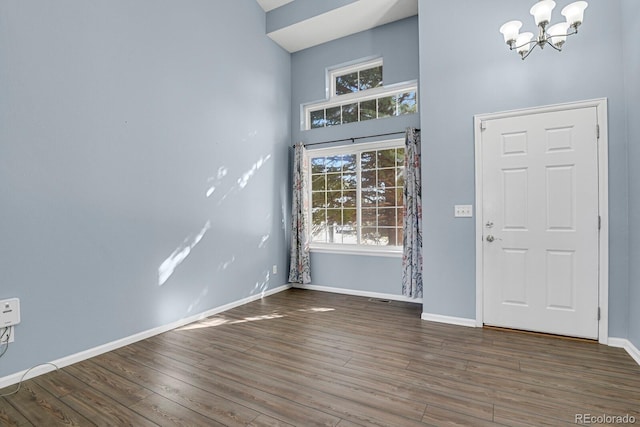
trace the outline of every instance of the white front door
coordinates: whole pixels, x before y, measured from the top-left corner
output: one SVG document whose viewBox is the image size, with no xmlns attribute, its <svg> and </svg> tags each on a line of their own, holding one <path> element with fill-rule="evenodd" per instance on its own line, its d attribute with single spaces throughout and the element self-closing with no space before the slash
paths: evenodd
<svg viewBox="0 0 640 427">
<path fill-rule="evenodd" d="M 482 241 L 483 324 L 557 334 L 598 339 L 599 253 L 599 202 L 597 114 L 595 106 L 509 117 L 482 121 L 481 141 L 482 183 Z"/>
</svg>

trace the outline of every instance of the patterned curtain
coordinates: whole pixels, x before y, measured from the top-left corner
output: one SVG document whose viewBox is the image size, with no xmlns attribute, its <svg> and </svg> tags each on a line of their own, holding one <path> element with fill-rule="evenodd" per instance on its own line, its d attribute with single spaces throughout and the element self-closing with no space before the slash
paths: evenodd
<svg viewBox="0 0 640 427">
<path fill-rule="evenodd" d="M 307 239 L 308 233 L 308 216 L 307 214 L 309 206 L 307 193 L 308 189 L 307 178 L 308 166 L 305 154 L 305 149 L 302 143 L 297 143 L 294 149 L 293 180 L 292 203 L 292 224 L 291 237 L 289 282 L 306 284 L 311 282 L 309 247 Z"/>
<path fill-rule="evenodd" d="M 404 199 L 403 236 L 403 257 L 402 264 L 403 268 L 402 285 L 403 295 L 413 298 L 421 298 L 423 294 L 423 288 L 422 269 L 423 265 L 422 250 L 422 211 L 421 188 L 421 161 L 420 134 L 418 129 L 409 128 L 406 133 L 405 146 L 405 182 L 403 191 Z"/>
</svg>

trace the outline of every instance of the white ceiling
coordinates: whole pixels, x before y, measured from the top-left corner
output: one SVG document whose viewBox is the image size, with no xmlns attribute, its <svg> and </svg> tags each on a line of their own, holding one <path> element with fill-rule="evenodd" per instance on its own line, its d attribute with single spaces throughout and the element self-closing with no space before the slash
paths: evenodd
<svg viewBox="0 0 640 427">
<path fill-rule="evenodd" d="M 310 18 L 272 32 L 267 35 L 289 52 L 294 52 L 334 40 L 408 17 L 418 14 L 418 0 L 359 0 L 350 4 Z M 264 8 L 272 6 L 278 7 L 293 0 L 256 0 Z"/>
</svg>

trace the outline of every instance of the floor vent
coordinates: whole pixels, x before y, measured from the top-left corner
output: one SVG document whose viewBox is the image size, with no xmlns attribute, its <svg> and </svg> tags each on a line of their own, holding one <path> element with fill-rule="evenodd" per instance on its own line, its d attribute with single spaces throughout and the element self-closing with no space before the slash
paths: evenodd
<svg viewBox="0 0 640 427">
<path fill-rule="evenodd" d="M 373 298 L 369 298 L 369 301 L 373 302 L 384 303 L 389 303 L 392 301 L 388 299 Z"/>
</svg>

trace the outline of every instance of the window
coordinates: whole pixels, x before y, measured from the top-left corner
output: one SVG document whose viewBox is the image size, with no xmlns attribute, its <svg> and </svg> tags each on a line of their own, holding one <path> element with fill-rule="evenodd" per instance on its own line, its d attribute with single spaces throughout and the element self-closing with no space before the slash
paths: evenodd
<svg viewBox="0 0 640 427">
<path fill-rule="evenodd" d="M 375 64 L 367 64 L 360 67 L 367 67 L 373 65 L 369 68 L 350 70 L 346 71 L 342 70 L 332 73 L 332 86 L 333 84 L 332 96 L 338 96 L 358 92 L 377 87 L 382 86 L 383 82 L 382 77 L 382 62 L 377 60 Z"/>
<path fill-rule="evenodd" d="M 306 153 L 310 162 L 310 201 L 311 247 L 315 249 L 335 251 L 390 252 L 400 253 L 402 244 L 404 167 L 404 143 L 402 139 L 371 144 L 360 144 L 356 146 L 311 150 Z"/>
<path fill-rule="evenodd" d="M 383 85 L 383 61 L 379 59 L 333 70 L 329 75 L 330 85 L 329 92 L 330 96 L 329 100 L 317 103 L 309 104 L 304 107 L 305 121 L 304 128 L 308 130 L 394 116 L 417 113 L 418 109 L 417 98 L 417 85 L 415 81 L 403 84 L 388 86 Z"/>
</svg>

